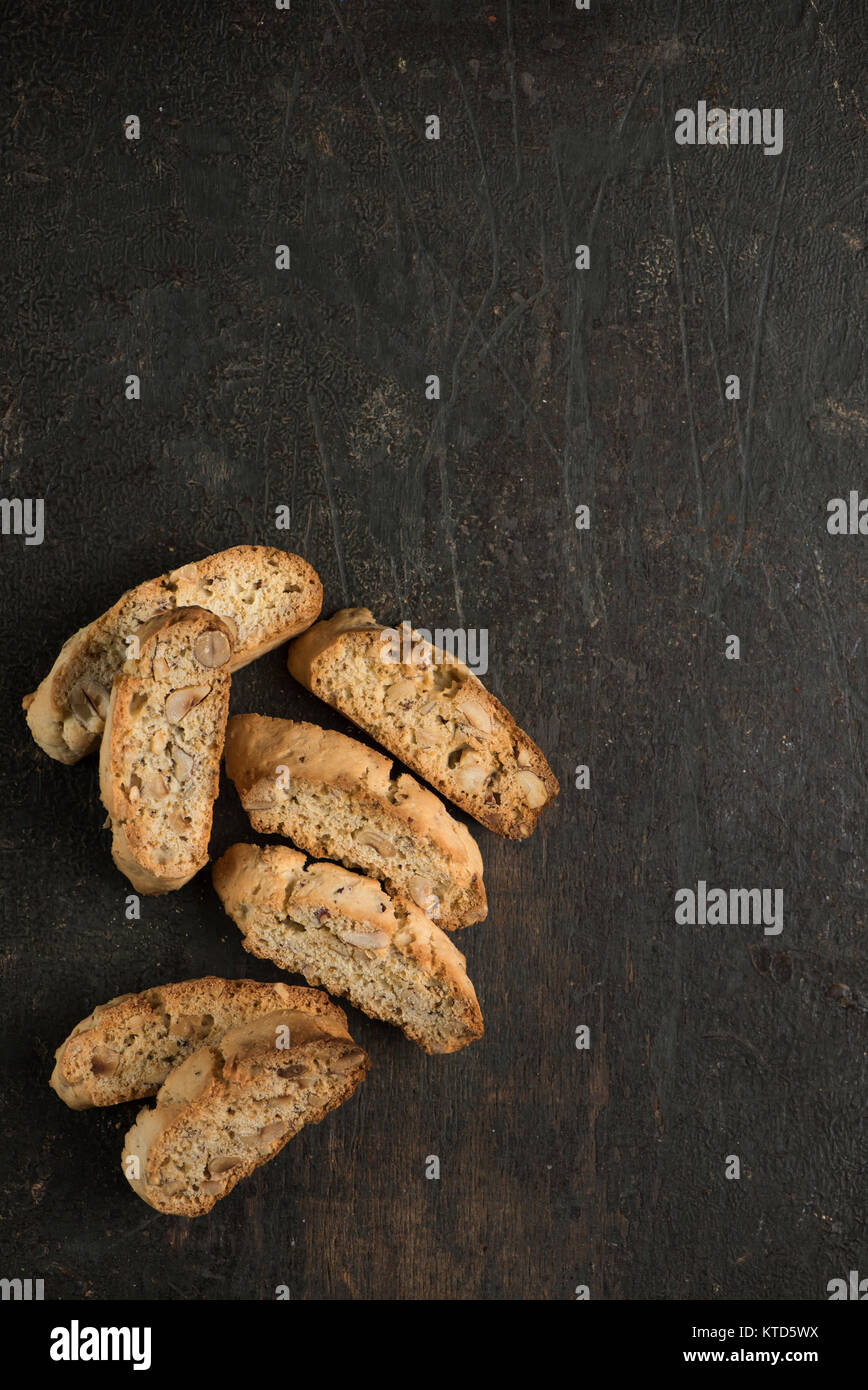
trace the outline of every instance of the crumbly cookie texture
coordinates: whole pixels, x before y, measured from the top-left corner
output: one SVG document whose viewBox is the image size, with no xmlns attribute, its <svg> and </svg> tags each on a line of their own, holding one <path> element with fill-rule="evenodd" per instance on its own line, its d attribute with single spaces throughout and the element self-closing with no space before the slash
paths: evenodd
<svg viewBox="0 0 868 1390">
<path fill-rule="evenodd" d="M 214 1046 L 229 1029 L 284 1008 L 331 1017 L 345 1028 L 347 1022 L 343 1011 L 318 990 L 252 981 L 206 977 L 153 987 L 141 992 L 121 995 L 96 1008 L 76 1026 L 55 1052 L 55 1065 L 49 1084 L 70 1108 L 79 1110 L 154 1096 L 173 1069 L 201 1046 Z"/>
<path fill-rule="evenodd" d="M 449 931 L 482 920 L 487 912 L 482 860 L 477 845 L 466 828 L 450 816 L 440 799 L 408 774 L 399 774 L 390 759 L 349 737 L 309 723 L 251 715 L 235 715 L 228 723 L 225 752 L 226 767 L 255 831 L 284 836 L 314 858 L 330 858 L 382 881 L 389 893 L 408 897 L 441 927 Z"/>
<path fill-rule="evenodd" d="M 185 885 L 206 863 L 229 703 L 232 634 L 227 624 L 205 609 L 178 609 L 152 620 L 138 631 L 139 655 L 128 661 L 113 683 L 100 754 L 100 791 L 112 828 L 112 853 L 115 864 L 139 892 L 153 895 L 171 891 Z"/>
<path fill-rule="evenodd" d="M 453 1053 L 483 1034 L 483 1022 L 475 992 L 466 972 L 466 960 L 446 935 L 410 900 L 387 895 L 376 881 L 330 863 L 305 863 L 305 855 L 283 846 L 263 847 L 236 843 L 213 867 L 213 881 L 225 908 L 241 930 L 245 949 L 350 1001 L 372 1017 L 394 1024 L 428 1053 Z"/>
<path fill-rule="evenodd" d="M 35 742 L 52 758 L 70 764 L 96 749 L 105 723 L 113 679 L 128 658 L 127 640 L 156 615 L 181 607 L 203 607 L 224 619 L 233 634 L 232 672 L 304 630 L 316 619 L 322 607 L 322 585 L 314 569 L 298 556 L 271 547 L 237 546 L 174 570 L 125 593 L 112 608 L 68 639 L 47 677 L 22 701 Z"/>
<path fill-rule="evenodd" d="M 216 1044 L 199 1048 L 168 1075 L 152 1108 L 143 1109 L 127 1135 L 122 1156 L 123 1173 L 139 1196 L 161 1213 L 191 1217 L 205 1214 L 246 1176 L 276 1155 L 305 1124 L 318 1123 L 352 1094 L 368 1069 L 369 1060 L 336 1017 L 286 1008 L 229 1030 Z"/>
<path fill-rule="evenodd" d="M 388 641 L 389 629 L 383 628 L 366 608 L 342 609 L 329 620 L 319 622 L 289 644 L 288 669 L 300 683 L 350 719 L 462 809 L 497 834 L 518 839 L 531 834 L 542 810 L 556 798 L 559 786 L 541 750 L 518 726 L 499 700 L 464 666 L 413 633 L 412 659 L 395 660 L 394 645 Z"/>
</svg>

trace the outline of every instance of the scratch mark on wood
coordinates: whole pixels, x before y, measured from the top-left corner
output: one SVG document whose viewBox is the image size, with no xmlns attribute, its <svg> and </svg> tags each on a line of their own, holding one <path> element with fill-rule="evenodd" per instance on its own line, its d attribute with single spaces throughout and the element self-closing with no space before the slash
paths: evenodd
<svg viewBox="0 0 868 1390">
<path fill-rule="evenodd" d="M 312 388 L 308 387 L 307 396 L 308 406 L 314 430 L 329 509 L 335 552 L 339 570 L 341 589 L 345 606 L 351 602 L 343 551 L 338 512 L 328 462 L 317 402 Z"/>
</svg>

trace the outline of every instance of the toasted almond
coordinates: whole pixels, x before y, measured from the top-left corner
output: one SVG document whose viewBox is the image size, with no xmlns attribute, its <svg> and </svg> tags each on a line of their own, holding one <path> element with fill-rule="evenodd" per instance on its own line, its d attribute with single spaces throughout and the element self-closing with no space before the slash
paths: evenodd
<svg viewBox="0 0 868 1390">
<path fill-rule="evenodd" d="M 143 785 L 146 792 L 151 798 L 159 800 L 165 798 L 169 792 L 169 787 L 161 773 L 155 771 L 149 771 L 145 774 Z"/>
<path fill-rule="evenodd" d="M 216 1177 L 231 1170 L 239 1165 L 243 1160 L 241 1155 L 230 1155 L 217 1156 L 211 1159 L 208 1165 L 208 1172 L 211 1177 Z"/>
<path fill-rule="evenodd" d="M 388 687 L 384 696 L 384 709 L 394 709 L 404 701 L 413 699 L 417 693 L 418 687 L 416 682 L 409 680 L 397 680 Z"/>
<path fill-rule="evenodd" d="M 216 1195 L 223 1192 L 225 1185 L 223 1182 L 212 1180 L 203 1180 L 199 1182 L 198 1188 L 200 1192 L 206 1195 Z"/>
<path fill-rule="evenodd" d="M 490 714 L 478 701 L 467 699 L 460 706 L 460 712 L 467 721 L 475 728 L 484 733 L 488 734 L 492 733 L 492 722 Z"/>
<path fill-rule="evenodd" d="M 151 740 L 151 751 L 158 754 L 163 751 L 167 747 L 169 740 L 168 732 L 163 728 L 158 728 L 154 733 Z"/>
<path fill-rule="evenodd" d="M 474 768 L 458 768 L 455 773 L 455 781 L 458 787 L 464 792 L 472 795 L 481 792 L 487 783 L 487 774 L 483 766 Z"/>
<path fill-rule="evenodd" d="M 281 1120 L 276 1120 L 262 1127 L 259 1131 L 258 1138 L 264 1143 L 269 1144 L 281 1137 L 286 1131 L 286 1125 Z"/>
<path fill-rule="evenodd" d="M 483 789 L 488 779 L 488 767 L 484 758 L 476 751 L 469 749 L 464 749 L 460 754 L 454 772 L 454 777 L 457 784 L 463 791 L 472 794 L 479 792 Z"/>
<path fill-rule="evenodd" d="M 210 686 L 193 686 L 171 692 L 167 697 L 165 703 L 165 713 L 168 720 L 173 723 L 179 723 L 185 718 L 189 711 L 204 700 L 210 693 Z"/>
<path fill-rule="evenodd" d="M 416 875 L 411 880 L 409 886 L 409 894 L 413 902 L 418 906 L 431 918 L 439 917 L 440 903 L 432 881 L 420 875 Z"/>
<path fill-rule="evenodd" d="M 345 931 L 341 934 L 341 938 L 346 944 L 360 949 L 373 950 L 381 949 L 388 946 L 390 938 L 387 934 L 376 929 L 369 931 Z"/>
<path fill-rule="evenodd" d="M 92 679 L 84 679 L 81 684 L 87 698 L 95 708 L 100 719 L 104 721 L 108 717 L 109 705 L 109 693 L 102 685 Z"/>
<path fill-rule="evenodd" d="M 167 661 L 164 657 L 160 656 L 154 659 L 152 666 L 152 673 L 155 678 L 159 680 L 168 680 L 170 673 L 170 668 Z"/>
<path fill-rule="evenodd" d="M 303 1085 L 309 1084 L 315 1080 L 314 1074 L 309 1071 L 305 1063 L 297 1063 L 281 1068 L 277 1068 L 277 1075 L 284 1079 L 295 1081 Z"/>
<path fill-rule="evenodd" d="M 447 736 L 448 732 L 445 726 L 439 723 L 433 724 L 414 726 L 413 735 L 417 747 L 423 750 L 434 748 L 442 744 Z"/>
<path fill-rule="evenodd" d="M 364 1062 L 366 1055 L 360 1048 L 340 1056 L 330 1058 L 328 1070 L 341 1074 L 349 1073 Z"/>
<path fill-rule="evenodd" d="M 91 679 L 84 679 L 76 684 L 69 692 L 68 701 L 70 709 L 77 722 L 89 732 L 101 732 L 104 727 L 109 705 L 108 694 L 101 685 Z"/>
<path fill-rule="evenodd" d="M 416 875 L 411 879 L 409 887 L 410 894 L 414 901 L 418 901 L 419 897 L 424 897 L 430 895 L 433 891 L 434 886 L 433 881 L 428 878 L 421 875 Z"/>
<path fill-rule="evenodd" d="M 515 774 L 515 782 L 521 789 L 524 799 L 530 808 L 535 809 L 545 805 L 548 799 L 548 794 L 544 784 L 536 774 L 524 770 Z"/>
<path fill-rule="evenodd" d="M 172 749 L 172 758 L 174 775 L 179 783 L 183 785 L 191 776 L 194 765 L 194 757 L 184 749 L 176 742 Z"/>
<path fill-rule="evenodd" d="M 207 668 L 217 668 L 226 664 L 231 654 L 231 646 L 228 638 L 223 632 L 216 630 L 209 630 L 199 635 L 194 644 L 194 655 L 201 665 Z"/>
<path fill-rule="evenodd" d="M 396 851 L 395 844 L 385 836 L 371 829 L 366 829 L 356 834 L 356 843 L 374 849 L 380 856 L 387 858 L 392 857 Z"/>
<path fill-rule="evenodd" d="M 530 766 L 533 760 L 531 752 L 525 747 L 520 747 L 517 753 L 516 760 L 519 767 L 526 768 Z"/>
</svg>

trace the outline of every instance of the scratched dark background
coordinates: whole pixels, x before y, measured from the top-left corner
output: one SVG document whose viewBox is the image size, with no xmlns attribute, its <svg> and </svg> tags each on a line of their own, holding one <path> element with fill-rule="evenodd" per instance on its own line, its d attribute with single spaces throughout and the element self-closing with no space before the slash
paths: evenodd
<svg viewBox="0 0 868 1390">
<path fill-rule="evenodd" d="M 335 3 L 91 3 L 18 1 L 2 25 L 3 255 L 6 282 L 0 408 L 3 495 L 46 499 L 45 544 L 3 536 L 3 766 L 3 1276 L 44 1277 L 47 1298 L 269 1299 L 281 1283 L 298 1299 L 570 1299 L 586 1283 L 593 1299 L 825 1299 L 828 1280 L 868 1266 L 864 1124 L 868 1015 L 865 806 L 865 538 L 827 535 L 826 501 L 866 485 L 866 8 L 856 0 L 593 3 Z M 324 577 L 327 609 L 362 602 L 383 619 L 489 629 L 490 684 L 549 755 L 563 792 L 531 841 L 516 846 L 479 829 L 491 905 L 489 920 L 460 936 L 485 1014 L 486 1038 L 453 1058 L 428 1058 L 395 1031 L 348 1011 L 373 1068 L 358 1096 L 196 1222 L 164 1218 L 137 1201 L 120 1172 L 121 1137 L 139 1108 L 72 1114 L 46 1086 L 55 1046 L 93 1005 L 120 992 L 205 973 L 280 978 L 245 954 L 205 875 L 124 922 L 125 882 L 110 861 L 93 760 L 65 769 L 36 750 L 19 711 L 66 637 L 137 581 L 237 542 L 280 543 L 305 555 Z M 784 153 L 675 146 L 674 109 L 699 102 L 785 108 Z M 697 882 L 784 889 L 785 929 L 675 927 L 673 894 Z M 278 652 L 237 677 L 232 708 L 340 722 L 291 683 Z M 250 833 L 229 786 L 217 806 L 212 854 Z M 127 373 L 141 375 L 142 401 L 123 400 Z M 291 246 L 291 271 L 274 270 L 274 247 Z M 591 270 L 573 268 L 576 244 L 591 245 Z M 425 115 L 440 115 L 441 141 L 424 139 Z M 141 141 L 123 139 L 127 114 L 140 115 Z M 727 634 L 741 637 L 741 661 L 724 659 Z M 724 400 L 727 374 L 740 375 L 741 400 Z M 576 764 L 590 764 L 590 790 L 574 789 Z M 274 530 L 278 504 L 291 507 L 291 531 Z M 430 372 L 443 379 L 439 403 L 423 393 Z M 424 1179 L 428 1154 L 441 1157 L 441 1181 Z M 591 506 L 590 532 L 572 524 L 579 504 Z M 591 1051 L 573 1046 L 579 1024 L 591 1026 Z M 725 1180 L 728 1154 L 741 1157 L 742 1179 Z"/>
</svg>

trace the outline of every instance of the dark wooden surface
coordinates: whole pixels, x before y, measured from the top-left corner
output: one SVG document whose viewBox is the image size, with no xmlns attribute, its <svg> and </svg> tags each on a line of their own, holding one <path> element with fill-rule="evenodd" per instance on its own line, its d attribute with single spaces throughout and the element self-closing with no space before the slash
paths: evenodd
<svg viewBox="0 0 868 1390">
<path fill-rule="evenodd" d="M 867 1269 L 864 1124 L 868 1038 L 865 851 L 865 538 L 827 535 L 825 502 L 866 483 L 864 12 L 858 0 L 635 4 L 373 3 L 165 3 L 48 5 L 21 0 L 3 21 L 3 260 L 8 273 L 0 408 L 3 496 L 45 497 L 45 544 L 2 536 L 4 755 L 2 765 L 4 1155 L 2 1275 L 45 1278 L 47 1298 L 269 1299 L 282 1283 L 299 1299 L 568 1299 L 585 1282 L 596 1299 L 825 1299 L 828 1279 Z M 530 842 L 515 846 L 479 830 L 491 905 L 489 920 L 460 937 L 486 1018 L 486 1038 L 455 1057 L 428 1058 L 391 1029 L 348 1011 L 373 1068 L 359 1095 L 197 1222 L 160 1217 L 134 1198 L 118 1167 L 122 1138 L 138 1107 L 73 1115 L 46 1087 L 54 1048 L 78 1019 L 107 996 L 201 973 L 280 977 L 245 955 L 204 874 L 125 924 L 126 883 L 111 865 L 93 761 L 65 769 L 37 752 L 18 709 L 69 634 L 136 581 L 236 542 L 286 543 L 322 573 L 328 612 L 350 600 L 386 619 L 490 630 L 490 685 L 549 754 L 563 793 Z M 673 111 L 698 102 L 785 108 L 784 154 L 676 147 Z M 785 929 L 676 927 L 673 893 L 698 881 L 785 890 Z M 237 676 L 232 709 L 329 719 L 272 655 Z M 212 854 L 249 832 L 230 786 L 217 804 Z M 122 399 L 126 373 L 141 374 L 142 402 Z M 591 244 L 591 271 L 573 269 L 575 244 Z M 292 531 L 275 532 L 275 505 L 292 507 Z M 292 271 L 273 269 L 277 243 L 291 245 Z M 429 372 L 443 379 L 440 403 L 423 398 Z M 591 789 L 574 790 L 575 764 L 591 765 Z M 138 144 L 122 138 L 128 113 L 143 121 Z M 740 375 L 742 400 L 725 401 L 722 381 Z M 439 144 L 421 134 L 429 113 L 443 122 Z M 579 503 L 592 506 L 591 531 L 572 525 Z M 741 637 L 741 661 L 724 659 L 726 635 Z M 592 1027 L 590 1052 L 573 1047 L 580 1023 Z M 741 1156 L 741 1180 L 724 1179 L 728 1154 Z M 440 1182 L 424 1178 L 429 1154 L 441 1158 Z"/>
</svg>

